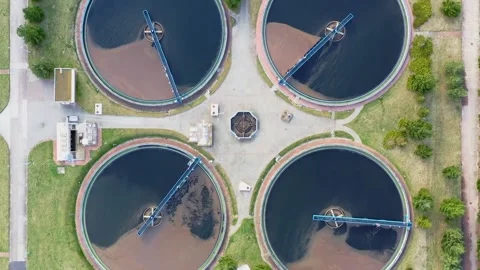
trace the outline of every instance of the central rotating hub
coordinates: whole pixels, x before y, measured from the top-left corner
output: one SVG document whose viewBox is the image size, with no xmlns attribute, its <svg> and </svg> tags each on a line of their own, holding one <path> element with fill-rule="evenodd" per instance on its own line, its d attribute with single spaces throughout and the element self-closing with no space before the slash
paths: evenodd
<svg viewBox="0 0 480 270">
<path fill-rule="evenodd" d="M 163 38 L 164 34 L 164 30 L 163 26 L 159 23 L 157 22 L 153 22 L 154 28 L 155 28 L 155 32 L 159 40 L 160 40 Z M 145 25 L 143 33 L 144 33 L 144 37 L 149 41 L 153 43 L 154 42 L 151 31 L 148 25 L 149 24 Z"/>
</svg>

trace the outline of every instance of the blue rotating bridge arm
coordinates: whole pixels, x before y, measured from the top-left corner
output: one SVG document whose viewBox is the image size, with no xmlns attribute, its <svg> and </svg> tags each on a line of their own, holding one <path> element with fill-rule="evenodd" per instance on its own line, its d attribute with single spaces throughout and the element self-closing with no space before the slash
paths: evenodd
<svg viewBox="0 0 480 270">
<path fill-rule="evenodd" d="M 281 85 L 285 85 L 287 80 L 306 63 L 309 59 L 325 45 L 331 40 L 332 40 L 339 31 L 344 28 L 346 24 L 354 18 L 353 14 L 350 13 L 347 17 L 342 20 L 333 30 L 321 39 L 311 48 L 307 52 L 303 57 L 299 59 L 295 65 L 287 71 L 285 75 L 281 78 L 279 82 Z"/>
<path fill-rule="evenodd" d="M 153 23 L 147 10 L 144 10 L 143 13 L 145 19 L 148 26 L 150 30 L 155 47 L 159 57 L 164 67 L 164 70 L 170 86 L 175 96 L 177 103 L 182 104 L 182 99 L 179 93 L 175 82 L 169 66 L 165 55 L 159 40 Z"/>
<path fill-rule="evenodd" d="M 313 220 L 317 221 L 332 222 L 337 222 L 350 224 L 367 225 L 374 225 L 380 227 L 394 227 L 405 228 L 409 229 L 413 226 L 407 215 L 404 221 L 379 220 L 375 219 L 362 218 L 346 217 L 342 216 L 320 215 L 313 215 Z"/>
<path fill-rule="evenodd" d="M 190 175 L 201 161 L 200 157 L 197 157 L 189 162 L 189 166 L 185 172 L 181 176 L 175 184 L 167 194 L 158 205 L 155 210 L 152 214 L 143 224 L 137 233 L 140 237 L 148 228 L 148 227 L 152 226 L 155 219 L 160 213 L 162 209 L 166 206 L 169 201 L 173 196 L 188 179 Z"/>
</svg>

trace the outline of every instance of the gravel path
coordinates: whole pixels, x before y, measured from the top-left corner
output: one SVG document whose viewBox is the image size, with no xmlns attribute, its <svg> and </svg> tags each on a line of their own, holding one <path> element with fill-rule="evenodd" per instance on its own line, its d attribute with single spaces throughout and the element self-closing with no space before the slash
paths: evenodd
<svg viewBox="0 0 480 270">
<path fill-rule="evenodd" d="M 464 262 L 465 264 L 464 269 L 477 270 L 477 247 L 476 243 L 477 239 L 477 226 L 476 219 L 478 211 L 478 195 L 476 187 L 477 173 L 478 142 L 477 89 L 479 89 L 479 72 L 477 59 L 479 55 L 479 35 L 480 29 L 479 25 L 480 15 L 480 5 L 478 0 L 463 0 L 463 25 L 462 40 L 463 60 L 465 65 L 466 79 L 466 84 L 468 91 L 468 100 L 462 108 L 462 164 L 463 172 L 462 195 L 467 207 L 467 212 L 464 221 L 464 229 L 467 247 Z"/>
</svg>

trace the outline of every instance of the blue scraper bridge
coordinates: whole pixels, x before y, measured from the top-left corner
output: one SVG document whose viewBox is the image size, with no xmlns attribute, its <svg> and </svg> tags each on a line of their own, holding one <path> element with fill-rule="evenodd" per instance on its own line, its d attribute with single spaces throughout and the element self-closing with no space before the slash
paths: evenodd
<svg viewBox="0 0 480 270">
<path fill-rule="evenodd" d="M 297 71 L 317 52 L 324 46 L 329 42 L 333 40 L 338 35 L 344 35 L 344 32 L 342 32 L 347 23 L 351 21 L 355 17 L 351 13 L 339 23 L 332 29 L 327 27 L 328 33 L 321 39 L 301 58 L 297 62 L 293 67 L 289 69 L 283 77 L 279 79 L 280 85 L 285 85 L 287 80 Z"/>
<path fill-rule="evenodd" d="M 173 196 L 188 179 L 190 175 L 194 170 L 201 162 L 200 156 L 189 161 L 187 170 L 184 172 L 172 188 L 162 200 L 155 209 L 148 219 L 145 220 L 145 221 L 137 233 L 140 237 L 150 226 L 153 226 L 155 219 L 160 217 L 160 214 L 162 210 Z"/>
<path fill-rule="evenodd" d="M 404 221 L 379 220 L 377 219 L 359 218 L 338 216 L 332 213 L 331 215 L 313 215 L 313 221 L 323 221 L 334 225 L 331 227 L 336 227 L 336 228 L 340 227 L 344 223 L 350 224 L 365 225 L 373 225 L 379 227 L 385 227 L 389 228 L 393 227 L 410 229 L 412 227 L 412 223 L 410 221 L 408 216 L 405 216 Z"/>
<path fill-rule="evenodd" d="M 144 10 L 143 13 L 145 19 L 152 37 L 153 41 L 155 47 L 159 57 L 164 67 L 164 70 L 170 86 L 177 102 L 177 103 L 182 104 L 182 99 L 178 91 L 177 87 L 170 69 L 165 55 L 156 32 L 154 25 L 147 10 Z"/>
</svg>

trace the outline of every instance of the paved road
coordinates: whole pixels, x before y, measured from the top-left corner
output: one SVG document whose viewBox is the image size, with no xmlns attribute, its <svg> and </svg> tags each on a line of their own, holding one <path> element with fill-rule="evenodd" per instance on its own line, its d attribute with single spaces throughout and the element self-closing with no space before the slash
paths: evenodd
<svg viewBox="0 0 480 270">
<path fill-rule="evenodd" d="M 465 257 L 465 269 L 470 270 L 477 270 L 477 231 L 478 195 L 476 186 L 478 166 L 477 162 L 478 158 L 478 112 L 477 112 L 479 81 L 479 70 L 477 60 L 479 56 L 480 10 L 480 5 L 478 0 L 463 0 L 463 19 L 462 40 L 463 60 L 465 65 L 466 77 L 466 84 L 468 91 L 468 105 L 463 106 L 462 111 L 462 156 L 463 178 L 463 198 L 466 203 L 467 208 L 465 228 L 464 227 L 467 245 L 467 251 Z"/>
</svg>

